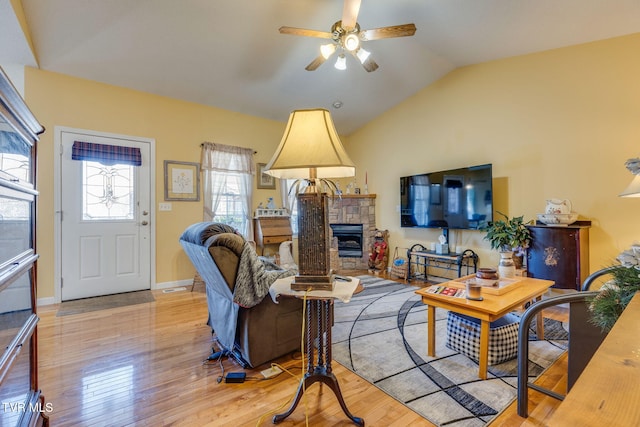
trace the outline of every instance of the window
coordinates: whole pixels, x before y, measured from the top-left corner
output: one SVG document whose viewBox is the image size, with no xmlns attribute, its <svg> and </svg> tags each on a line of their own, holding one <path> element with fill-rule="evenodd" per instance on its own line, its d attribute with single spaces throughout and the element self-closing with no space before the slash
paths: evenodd
<svg viewBox="0 0 640 427">
<path fill-rule="evenodd" d="M 253 150 L 244 148 L 211 143 L 202 143 L 202 161 L 204 201 L 204 220 L 227 224 L 235 228 L 248 240 L 253 240 L 253 227 L 251 219 L 251 209 L 253 178 L 255 171 L 253 160 Z"/>
<path fill-rule="evenodd" d="M 83 220 L 134 220 L 134 165 L 114 165 L 106 166 L 98 162 L 84 161 L 82 170 L 83 176 Z"/>
<path fill-rule="evenodd" d="M 82 161 L 82 219 L 87 221 L 96 220 L 133 220 L 135 213 L 135 180 L 136 168 L 142 164 L 142 157 L 140 148 L 129 146 L 110 145 L 79 141 L 74 141 L 72 148 L 72 160 Z"/>
<path fill-rule="evenodd" d="M 290 214 L 290 220 L 294 236 L 298 234 L 298 214 L 297 193 L 302 192 L 306 186 L 306 181 L 295 179 L 281 179 L 280 182 L 281 194 L 283 202 L 283 206 L 289 210 Z M 299 181 L 300 185 L 297 184 Z"/>
<path fill-rule="evenodd" d="M 215 193 L 211 195 L 218 201 L 215 210 L 212 210 L 212 221 L 227 224 L 237 229 L 244 235 L 246 231 L 246 226 L 245 222 L 246 218 L 245 210 L 243 205 L 242 182 L 243 177 L 239 174 L 219 172 L 212 172 L 216 175 L 216 179 L 220 184 L 214 189 Z"/>
</svg>

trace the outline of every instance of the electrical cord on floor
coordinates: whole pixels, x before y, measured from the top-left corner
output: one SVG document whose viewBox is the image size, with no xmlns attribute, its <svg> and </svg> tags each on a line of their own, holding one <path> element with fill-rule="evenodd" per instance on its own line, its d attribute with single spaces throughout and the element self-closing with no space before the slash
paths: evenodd
<svg viewBox="0 0 640 427">
<path fill-rule="evenodd" d="M 220 348 L 217 352 L 212 344 L 212 353 L 207 358 L 203 360 L 202 364 L 204 367 L 208 367 L 218 365 L 220 369 L 220 374 L 217 378 L 217 383 L 220 384 L 225 377 L 225 370 L 222 359 L 229 353 L 225 349 L 220 346 Z M 214 343 L 218 341 L 214 340 Z"/>
<path fill-rule="evenodd" d="M 224 379 L 225 382 L 234 382 L 232 381 L 227 381 L 227 375 L 225 375 L 225 368 L 221 359 L 229 354 L 223 349 L 217 350 L 212 346 L 212 354 L 201 362 L 204 367 L 218 366 L 221 372 L 217 379 L 217 383 L 221 383 Z M 269 377 L 259 376 L 247 376 L 243 378 L 243 380 L 237 382 L 254 381 L 265 381 L 273 379 L 280 375 L 280 373 L 285 372 L 294 377 L 297 376 L 286 368 L 276 363 L 271 363 L 270 367 L 280 369 L 281 372 Z"/>
<path fill-rule="evenodd" d="M 218 376 L 217 381 L 218 384 L 221 383 L 224 377 L 225 371 L 224 366 L 222 360 L 222 354 L 218 359 L 221 372 L 220 376 Z"/>
<path fill-rule="evenodd" d="M 304 342 L 305 338 L 307 297 L 312 288 L 308 288 L 303 297 L 302 327 L 301 340 L 301 363 L 302 373 L 300 378 L 300 382 L 303 389 L 303 394 L 302 398 L 305 409 L 305 425 L 308 427 L 308 412 L 306 402 L 306 398 L 304 378 L 305 366 L 305 347 Z M 268 415 L 275 414 L 287 406 L 293 399 L 297 392 L 297 388 L 295 393 L 286 401 L 278 407 L 263 414 L 258 420 L 255 427 L 259 427 L 264 420 Z M 285 372 L 294 377 L 298 376 L 280 365 L 273 363 L 272 366 L 277 366 Z"/>
<path fill-rule="evenodd" d="M 265 413 L 261 416 L 257 422 L 256 427 L 260 426 L 264 420 L 268 415 L 275 414 L 279 412 L 287 406 L 293 399 L 294 395 L 292 395 L 278 407 Z M 283 366 L 276 363 L 272 363 L 271 366 L 275 366 L 279 368 L 284 372 L 288 374 L 293 377 L 297 377 L 297 374 L 293 373 L 288 369 Z"/>
</svg>

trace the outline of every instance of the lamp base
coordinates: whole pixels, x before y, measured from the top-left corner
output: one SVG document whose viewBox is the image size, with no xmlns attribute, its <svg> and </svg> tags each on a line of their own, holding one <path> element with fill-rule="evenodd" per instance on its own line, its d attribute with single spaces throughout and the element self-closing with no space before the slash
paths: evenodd
<svg viewBox="0 0 640 427">
<path fill-rule="evenodd" d="M 305 291 L 309 290 L 314 291 L 318 290 L 333 291 L 334 285 L 333 275 L 324 275 L 320 276 L 308 275 L 297 275 L 291 283 L 291 290 L 300 291 Z"/>
</svg>

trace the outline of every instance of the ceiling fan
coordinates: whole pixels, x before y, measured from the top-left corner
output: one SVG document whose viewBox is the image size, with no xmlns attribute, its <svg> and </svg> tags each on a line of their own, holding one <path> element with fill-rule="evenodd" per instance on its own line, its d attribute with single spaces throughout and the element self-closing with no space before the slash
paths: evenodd
<svg viewBox="0 0 640 427">
<path fill-rule="evenodd" d="M 330 39 L 331 43 L 321 45 L 320 55 L 304 68 L 308 71 L 314 71 L 338 50 L 338 58 L 334 67 L 341 69 L 346 69 L 346 52 L 352 55 L 360 62 L 367 72 L 375 71 L 379 66 L 371 57 L 369 52 L 364 49 L 361 42 L 376 40 L 386 38 L 413 36 L 416 30 L 414 23 L 365 30 L 361 30 L 360 25 L 356 22 L 362 0 L 345 0 L 343 10 L 342 19 L 334 23 L 330 32 L 326 32 L 285 26 L 279 28 L 279 33 L 294 35 Z"/>
</svg>

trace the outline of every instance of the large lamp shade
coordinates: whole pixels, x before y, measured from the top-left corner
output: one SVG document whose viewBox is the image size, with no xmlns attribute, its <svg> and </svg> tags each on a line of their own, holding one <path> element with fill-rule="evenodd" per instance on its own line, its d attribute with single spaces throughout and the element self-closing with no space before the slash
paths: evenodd
<svg viewBox="0 0 640 427">
<path fill-rule="evenodd" d="M 309 183 L 304 194 L 297 195 L 298 207 L 298 239 L 299 273 L 291 284 L 292 290 L 333 290 L 333 277 L 331 273 L 329 256 L 330 240 L 330 228 L 328 224 L 327 196 L 319 190 L 317 183 L 333 178 L 355 176 L 355 166 L 347 154 L 334 127 L 329 111 L 325 109 L 294 110 L 290 116 L 280 144 L 264 171 L 277 178 L 292 179 L 305 179 Z"/>
<path fill-rule="evenodd" d="M 350 177 L 355 175 L 355 166 L 347 154 L 339 138 L 328 110 L 324 109 L 310 109 L 306 110 L 296 110 L 291 113 L 281 141 L 272 158 L 265 168 L 265 172 L 277 178 L 289 179 L 300 178 L 335 178 Z"/>
</svg>

